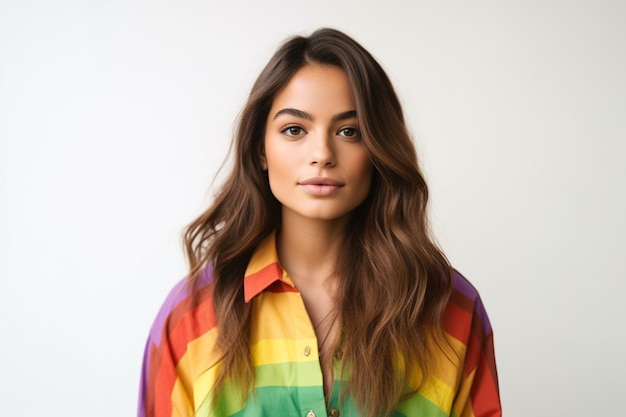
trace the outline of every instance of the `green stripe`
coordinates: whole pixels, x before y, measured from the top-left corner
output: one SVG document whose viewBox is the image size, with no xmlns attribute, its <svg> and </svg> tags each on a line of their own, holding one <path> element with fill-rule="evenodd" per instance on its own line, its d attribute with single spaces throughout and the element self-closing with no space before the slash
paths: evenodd
<svg viewBox="0 0 626 417">
<path fill-rule="evenodd" d="M 321 369 L 318 362 L 314 361 L 306 362 L 288 362 L 264 365 L 255 367 L 256 379 L 256 387 L 279 386 L 300 386 L 298 387 L 313 386 L 318 387 L 322 386 L 323 380 Z"/>
<path fill-rule="evenodd" d="M 231 415 L 234 417 L 252 417 L 265 416 L 288 417 L 292 416 L 297 417 L 305 416 L 308 411 L 314 411 L 317 416 L 326 417 L 326 411 L 322 387 L 290 387 L 282 386 L 280 387 L 265 387 L 257 388 L 254 394 L 249 397 L 246 406 L 238 412 Z M 221 414 L 219 417 L 226 416 Z"/>
<path fill-rule="evenodd" d="M 424 417 L 448 417 L 448 415 L 437 405 L 429 400 L 421 394 L 417 393 L 402 403 L 397 406 L 397 411 L 392 414 L 393 417 L 417 416 Z"/>
<path fill-rule="evenodd" d="M 289 362 L 259 366 L 255 369 L 256 375 L 255 391 L 245 399 L 245 405 L 241 403 L 241 395 L 232 382 L 226 384 L 212 411 L 208 399 L 197 412 L 197 416 L 231 417 L 286 416 L 304 416 L 311 410 L 315 412 L 317 416 L 326 416 L 326 410 L 322 384 L 322 374 L 318 363 L 313 361 L 300 363 L 296 362 Z M 445 413 L 435 404 L 419 393 L 398 405 L 397 410 L 392 413 L 392 417 L 448 417 Z M 345 398 L 341 404 L 338 396 L 346 384 L 336 380 L 329 403 L 329 408 L 339 409 L 341 417 L 359 417 L 356 407 L 350 398 Z"/>
<path fill-rule="evenodd" d="M 217 402 L 215 409 L 211 411 L 207 400 L 198 411 L 197 416 L 227 417 L 292 416 L 304 416 L 311 410 L 315 412 L 317 416 L 326 416 L 326 410 L 322 387 L 272 386 L 258 387 L 248 397 L 244 406 L 241 406 L 239 392 L 229 383 L 225 387 Z M 420 394 L 417 394 L 404 402 L 392 413 L 392 417 L 448 417 L 445 413 L 436 405 Z M 347 398 L 340 404 L 338 399 L 342 384 L 336 382 L 328 407 L 340 410 L 341 417 L 360 417 L 351 399 Z"/>
</svg>

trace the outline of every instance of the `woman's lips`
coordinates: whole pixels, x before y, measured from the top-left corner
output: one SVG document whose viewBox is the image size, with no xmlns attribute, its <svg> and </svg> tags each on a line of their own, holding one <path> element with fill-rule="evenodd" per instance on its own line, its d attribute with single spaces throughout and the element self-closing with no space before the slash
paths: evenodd
<svg viewBox="0 0 626 417">
<path fill-rule="evenodd" d="M 341 182 L 331 178 L 323 177 L 312 177 L 299 182 L 298 187 L 311 195 L 320 197 L 332 195 L 345 185 Z"/>
</svg>

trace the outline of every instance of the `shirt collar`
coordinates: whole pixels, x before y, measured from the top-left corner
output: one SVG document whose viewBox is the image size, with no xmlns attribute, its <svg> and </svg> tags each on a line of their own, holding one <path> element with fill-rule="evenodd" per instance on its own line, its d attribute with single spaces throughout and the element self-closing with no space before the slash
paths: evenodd
<svg viewBox="0 0 626 417">
<path fill-rule="evenodd" d="M 244 292 L 245 302 L 249 302 L 255 297 L 265 290 L 272 284 L 277 281 L 282 281 L 292 287 L 296 287 L 293 282 L 279 264 L 276 246 L 276 236 L 274 231 L 268 237 L 263 240 L 255 250 L 248 264 L 244 277 Z"/>
</svg>

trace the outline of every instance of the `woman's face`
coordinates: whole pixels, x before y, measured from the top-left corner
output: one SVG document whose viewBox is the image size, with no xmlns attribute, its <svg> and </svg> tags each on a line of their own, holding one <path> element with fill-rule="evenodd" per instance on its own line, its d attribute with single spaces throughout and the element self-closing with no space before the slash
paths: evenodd
<svg viewBox="0 0 626 417">
<path fill-rule="evenodd" d="M 265 134 L 263 164 L 268 173 L 270 187 L 273 194 L 282 205 L 283 217 L 291 215 L 323 220 L 334 220 L 347 216 L 367 197 L 371 185 L 373 168 L 366 148 L 361 139 L 353 94 L 346 74 L 338 67 L 312 64 L 301 68 L 275 98 L 268 116 Z"/>
</svg>

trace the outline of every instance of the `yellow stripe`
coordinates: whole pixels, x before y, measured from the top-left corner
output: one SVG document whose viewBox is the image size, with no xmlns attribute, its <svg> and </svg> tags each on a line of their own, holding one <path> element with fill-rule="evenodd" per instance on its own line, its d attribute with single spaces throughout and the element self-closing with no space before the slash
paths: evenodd
<svg viewBox="0 0 626 417">
<path fill-rule="evenodd" d="M 267 339 L 289 339 L 293 340 L 302 339 L 315 339 L 316 336 L 305 307 L 300 293 L 279 293 L 263 292 L 252 301 L 252 315 L 253 319 L 251 333 L 251 344 Z"/>
<path fill-rule="evenodd" d="M 447 412 L 452 409 L 452 405 L 456 394 L 454 388 L 435 376 L 431 376 L 420 391 L 423 396 L 443 410 Z"/>
<path fill-rule="evenodd" d="M 252 345 L 251 350 L 255 367 L 264 365 L 288 362 L 300 362 L 319 361 L 316 339 L 302 339 L 298 340 L 280 339 L 271 339 L 269 340 L 262 340 Z"/>
<path fill-rule="evenodd" d="M 219 358 L 219 354 L 214 349 L 218 333 L 216 326 L 189 343 L 187 350 L 180 360 L 177 366 L 177 377 L 176 385 L 186 386 L 193 396 L 193 402 L 197 407 L 204 401 L 214 384 L 217 370 L 216 364 Z"/>
<path fill-rule="evenodd" d="M 192 405 L 188 395 L 183 384 L 180 379 L 176 379 L 171 395 L 172 407 L 172 417 L 190 417 L 194 415 L 193 405 Z"/>
<path fill-rule="evenodd" d="M 451 411 L 456 397 L 458 396 L 457 391 L 462 375 L 459 371 L 462 367 L 463 358 L 465 357 L 466 347 L 464 344 L 453 338 L 448 338 L 450 345 L 444 345 L 440 347 L 434 345 L 430 346 L 438 353 L 433 359 L 434 363 L 431 364 L 431 375 L 424 383 L 419 391 L 422 397 L 436 405 L 448 415 Z M 415 375 L 410 382 L 411 386 L 416 387 L 421 380 L 420 375 Z M 401 408 L 406 408 L 411 409 L 412 401 L 416 401 L 419 397 L 413 397 Z"/>
<path fill-rule="evenodd" d="M 459 372 L 463 365 L 463 360 L 466 354 L 466 345 L 454 338 L 448 336 L 448 340 L 451 346 L 445 345 L 441 347 L 435 347 L 435 351 L 439 352 L 434 359 L 434 362 L 432 368 L 432 374 L 437 376 L 441 381 L 449 386 L 454 387 L 459 384 L 461 375 Z"/>
<path fill-rule="evenodd" d="M 454 408 L 456 412 L 459 417 L 475 417 L 474 414 L 471 400 L 470 393 L 475 375 L 476 370 L 473 370 L 462 382 L 459 387 L 457 391 L 456 399 L 454 404 Z"/>
</svg>

